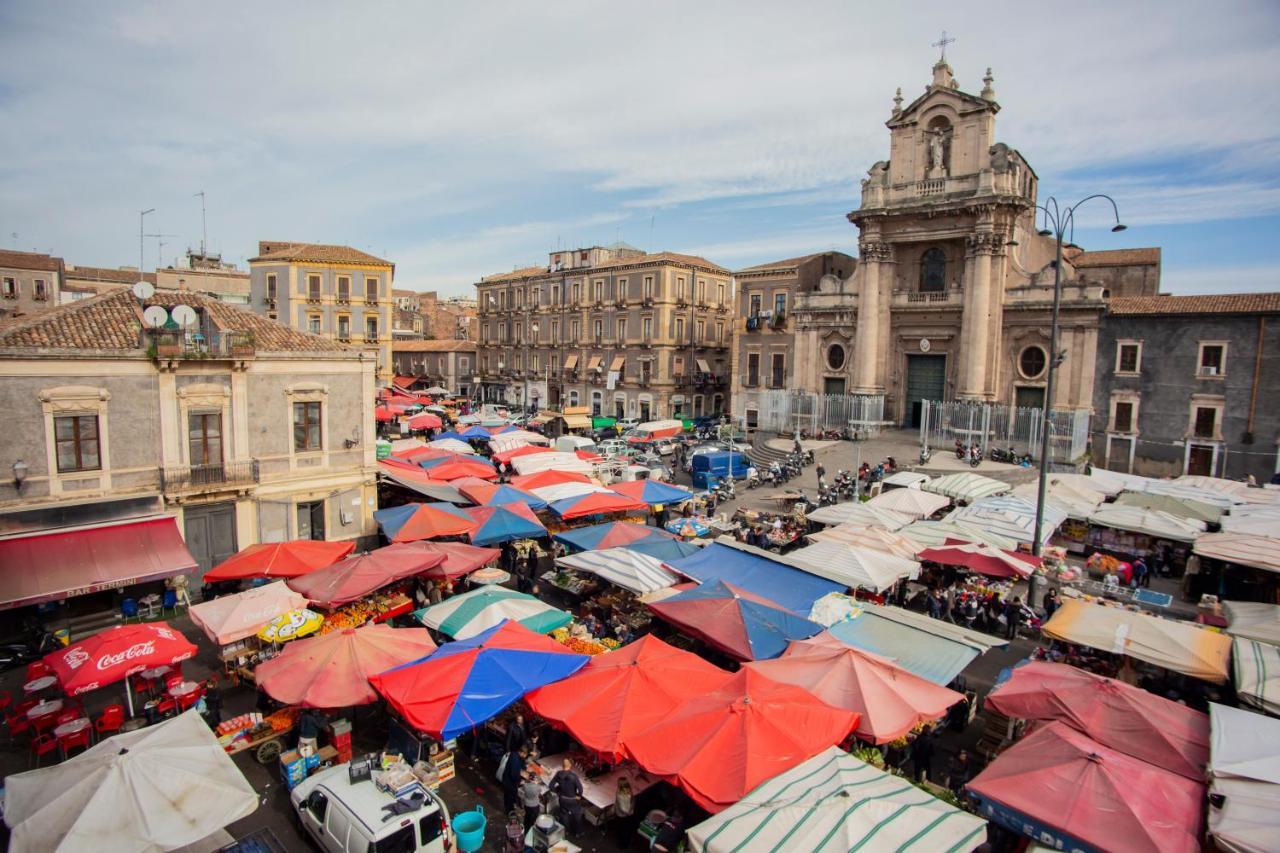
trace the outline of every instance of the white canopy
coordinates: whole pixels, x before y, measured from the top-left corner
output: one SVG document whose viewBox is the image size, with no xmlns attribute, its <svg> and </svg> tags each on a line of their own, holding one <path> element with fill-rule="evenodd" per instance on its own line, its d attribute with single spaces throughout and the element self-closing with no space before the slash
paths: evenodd
<svg viewBox="0 0 1280 853">
<path fill-rule="evenodd" d="M 110 737 L 81 754 L 52 767 L 11 775 L 5 781 L 4 820 L 13 830 L 9 848 L 12 853 L 160 853 L 200 841 L 230 823 L 255 812 L 259 797 L 195 709 L 157 725 Z"/>
<path fill-rule="evenodd" d="M 880 527 L 853 523 L 834 526 L 809 534 L 807 538 L 813 542 L 824 541 L 838 542 L 853 547 L 870 548 L 888 553 L 906 559 L 913 559 L 924 546 L 909 538 Z"/>
<path fill-rule="evenodd" d="M 1114 503 L 1118 505 L 1138 507 L 1160 511 L 1178 517 L 1216 523 L 1223 515 L 1226 508 L 1214 502 L 1201 500 L 1179 492 L 1125 492 L 1118 496 Z"/>
<path fill-rule="evenodd" d="M 591 475 L 594 469 L 591 463 L 578 458 L 576 454 L 569 452 L 552 451 L 543 453 L 531 454 L 514 458 L 511 463 L 518 474 L 523 475 L 550 469 L 567 472 L 581 473 Z"/>
<path fill-rule="evenodd" d="M 464 441 L 453 438 L 443 438 L 434 440 L 428 443 L 428 447 L 439 450 L 444 450 L 455 453 L 466 454 L 474 454 L 475 452 L 471 445 Z"/>
<path fill-rule="evenodd" d="M 1232 666 L 1236 692 L 1242 702 L 1271 714 L 1280 714 L 1280 647 L 1237 637 L 1232 642 Z"/>
<path fill-rule="evenodd" d="M 1106 470 L 1094 467 L 1088 475 L 1057 475 L 1066 477 L 1085 476 L 1090 483 L 1091 487 L 1103 492 L 1109 496 L 1114 496 L 1125 490 L 1142 491 L 1146 485 L 1155 481 L 1144 476 Z"/>
<path fill-rule="evenodd" d="M 1172 481 L 1180 486 L 1189 487 L 1208 492 L 1213 492 L 1230 498 L 1233 504 L 1258 504 L 1262 505 L 1273 504 L 1280 500 L 1280 493 L 1261 488 L 1251 487 L 1246 483 L 1222 478 L 1197 475 L 1184 475 Z"/>
<path fill-rule="evenodd" d="M 606 493 L 611 491 L 596 483 L 569 482 L 533 488 L 530 492 L 547 503 L 555 501 L 592 493 Z"/>
<path fill-rule="evenodd" d="M 956 509 L 947 515 L 945 520 L 965 524 L 1024 543 L 1035 543 L 1035 533 L 1036 505 L 1022 498 L 1009 495 L 982 498 L 967 506 Z M 1066 519 L 1064 512 L 1046 502 L 1038 538 L 1043 545 Z"/>
<path fill-rule="evenodd" d="M 253 635 L 266 623 L 288 612 L 309 607 L 307 598 L 289 588 L 285 581 L 281 580 L 236 593 L 201 602 L 190 607 L 189 614 L 193 622 L 202 628 L 210 639 L 220 645 L 226 645 Z"/>
<path fill-rule="evenodd" d="M 672 586 L 681 581 L 680 577 L 664 567 L 662 561 L 658 558 L 622 547 L 585 551 L 559 558 L 556 564 L 569 568 L 597 575 L 608 582 L 639 594 L 649 593 Z"/>
<path fill-rule="evenodd" d="M 1017 541 L 1005 536 L 965 522 L 920 520 L 902 528 L 899 533 L 925 547 L 943 546 L 947 539 L 956 539 L 969 542 L 984 543 L 1000 549 L 1013 550 L 1018 546 Z"/>
<path fill-rule="evenodd" d="M 1101 526 L 1141 533 L 1164 539 L 1177 541 L 1192 542 L 1205 531 L 1205 522 L 1182 518 L 1154 510 L 1110 504 L 1105 504 L 1089 516 L 1089 523 Z"/>
<path fill-rule="evenodd" d="M 1209 831 L 1220 849 L 1245 853 L 1272 853 L 1280 849 L 1280 721 L 1248 711 L 1211 703 L 1210 794 L 1224 797 L 1221 808 L 1210 802 L 1208 819 Z"/>
<path fill-rule="evenodd" d="M 829 525 L 835 525 L 849 523 L 859 523 L 877 526 L 893 531 L 900 529 L 913 521 L 912 516 L 901 512 L 873 507 L 868 504 L 855 501 L 851 501 L 819 508 L 807 514 L 808 520 Z"/>
<path fill-rule="evenodd" d="M 974 501 L 984 497 L 1009 493 L 1011 487 L 1003 482 L 977 474 L 966 472 L 961 472 L 940 477 L 921 484 L 920 488 L 925 491 L 968 502 Z"/>
<path fill-rule="evenodd" d="M 970 851 L 986 840 L 986 821 L 922 792 L 904 778 L 884 772 L 833 746 L 757 787 L 737 803 L 688 830 L 689 848 L 696 853 L 725 853 L 748 850 L 758 853 L 789 853 L 794 850 L 815 853 L 856 850 Z"/>
<path fill-rule="evenodd" d="M 950 505 L 950 499 L 942 495 L 926 492 L 916 488 L 899 488 L 886 491 L 867 501 L 867 505 L 880 509 L 889 509 L 909 515 L 914 519 L 928 518 L 938 511 Z"/>
<path fill-rule="evenodd" d="M 1280 646 L 1280 605 L 1257 602 L 1247 602 L 1227 601 L 1223 604 L 1228 625 L 1227 632 L 1233 636 L 1254 640 Z"/>
<path fill-rule="evenodd" d="M 928 475 L 920 472 L 908 471 L 898 471 L 884 478 L 882 482 L 885 487 L 904 488 L 919 488 L 922 483 L 927 482 L 932 478 Z"/>
<path fill-rule="evenodd" d="M 1254 567 L 1273 572 L 1280 572 L 1280 540 L 1264 536 L 1227 532 L 1205 534 L 1196 539 L 1193 550 L 1196 554 L 1242 566 Z"/>
<path fill-rule="evenodd" d="M 1249 506 L 1242 505 L 1233 508 L 1229 514 L 1221 517 L 1220 521 L 1221 529 L 1225 532 L 1266 536 L 1280 536 L 1280 508 L 1267 505 Z"/>
<path fill-rule="evenodd" d="M 1106 495 L 1102 492 L 1076 481 L 1089 479 L 1080 475 L 1068 475 L 1076 479 L 1068 480 L 1066 475 L 1053 474 L 1049 476 L 1046 489 L 1046 504 L 1052 506 L 1070 518 L 1084 520 L 1102 504 Z M 1038 481 L 1019 485 L 1013 489 L 1013 495 L 1032 502 L 1038 500 Z"/>
<path fill-rule="evenodd" d="M 505 452 L 529 445 L 537 445 L 546 446 L 550 444 L 550 440 L 544 436 L 530 431 L 520 430 L 513 431 L 499 434 L 492 437 L 488 443 L 493 452 Z"/>
<path fill-rule="evenodd" d="M 899 580 L 918 576 L 920 566 L 918 562 L 868 548 L 853 548 L 846 544 L 832 541 L 819 541 L 811 545 L 792 551 L 786 555 L 792 565 L 797 565 L 812 574 L 855 588 L 867 589 L 878 593 L 892 586 Z"/>
</svg>

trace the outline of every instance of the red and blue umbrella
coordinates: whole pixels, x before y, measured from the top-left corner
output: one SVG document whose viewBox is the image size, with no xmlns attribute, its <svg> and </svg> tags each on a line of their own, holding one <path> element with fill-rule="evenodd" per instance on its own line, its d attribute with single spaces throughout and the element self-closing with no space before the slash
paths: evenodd
<svg viewBox="0 0 1280 853">
<path fill-rule="evenodd" d="M 680 540 L 663 536 L 656 536 L 640 540 L 625 546 L 626 549 L 650 556 L 666 562 L 681 559 L 692 555 L 701 550 L 699 546 Z"/>
<path fill-rule="evenodd" d="M 563 519 L 569 519 L 618 512 L 648 512 L 648 505 L 638 500 L 610 491 L 588 493 L 552 502 L 550 506 L 551 511 Z"/>
<path fill-rule="evenodd" d="M 555 534 L 554 539 L 577 550 L 593 550 L 627 546 L 638 542 L 656 540 L 672 541 L 674 537 L 662 530 L 638 523 L 613 521 L 565 530 Z"/>
<path fill-rule="evenodd" d="M 394 542 L 407 542 L 446 536 L 469 534 L 475 528 L 475 522 L 466 511 L 448 503 L 434 502 L 425 504 L 414 503 L 375 512 L 374 516 L 387 538 Z"/>
<path fill-rule="evenodd" d="M 486 428 L 478 426 L 472 426 L 463 431 L 460 436 L 463 440 L 478 439 L 487 441 L 493 436 Z"/>
<path fill-rule="evenodd" d="M 654 613 L 689 635 L 699 638 L 728 655 L 740 661 L 762 660 L 777 657 L 785 651 L 790 641 L 806 639 L 823 631 L 823 626 L 795 614 L 774 603 L 720 580 L 716 580 L 647 605 Z"/>
<path fill-rule="evenodd" d="M 526 503 L 513 502 L 502 505 L 475 507 L 465 511 L 476 524 L 470 535 L 472 544 L 483 546 L 488 546 L 519 539 L 534 538 L 545 536 L 548 531 Z"/>
<path fill-rule="evenodd" d="M 428 471 L 432 479 L 447 481 L 455 480 L 467 477 L 474 477 L 485 480 L 496 479 L 497 473 L 490 463 L 484 460 L 469 456 L 454 456 L 453 458 L 440 460 L 427 460 L 421 463 Z"/>
<path fill-rule="evenodd" d="M 653 479 L 647 479 L 615 484 L 609 487 L 612 491 L 643 502 L 650 505 L 678 504 L 690 499 L 694 496 L 689 490 Z"/>
<path fill-rule="evenodd" d="M 493 506 L 511 503 L 522 503 L 535 510 L 546 508 L 547 503 L 539 497 L 523 490 L 504 484 L 500 485 L 481 481 L 477 483 L 468 483 L 464 485 L 459 485 L 459 491 L 467 498 L 482 506 Z"/>
<path fill-rule="evenodd" d="M 465 441 L 466 439 L 464 435 L 453 430 L 449 430 L 435 435 L 433 440 L 437 440 L 449 438 Z"/>
<path fill-rule="evenodd" d="M 401 716 L 416 728 L 445 741 L 488 721 L 532 690 L 568 677 L 588 663 L 589 656 L 570 653 L 565 646 L 507 619 L 498 625 L 469 639 L 447 643 L 426 657 L 371 677 L 370 682 Z"/>
</svg>

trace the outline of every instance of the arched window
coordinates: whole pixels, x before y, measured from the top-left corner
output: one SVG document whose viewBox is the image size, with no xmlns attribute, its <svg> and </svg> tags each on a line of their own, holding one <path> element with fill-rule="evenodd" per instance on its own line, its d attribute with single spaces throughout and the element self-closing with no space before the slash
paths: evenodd
<svg viewBox="0 0 1280 853">
<path fill-rule="evenodd" d="M 925 252 L 921 261 L 920 292 L 942 292 L 946 290 L 946 257 L 944 251 L 939 248 L 932 248 Z"/>
</svg>

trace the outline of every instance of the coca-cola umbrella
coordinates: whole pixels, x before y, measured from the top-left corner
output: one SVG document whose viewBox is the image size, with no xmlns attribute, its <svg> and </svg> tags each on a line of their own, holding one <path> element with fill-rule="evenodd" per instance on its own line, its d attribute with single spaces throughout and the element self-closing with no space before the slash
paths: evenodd
<svg viewBox="0 0 1280 853">
<path fill-rule="evenodd" d="M 396 581 L 418 574 L 443 562 L 445 558 L 443 554 L 434 554 L 409 545 L 394 544 L 369 552 L 365 552 L 304 576 L 287 580 L 290 588 L 303 595 L 313 603 L 326 608 L 334 608 L 356 600 Z"/>
<path fill-rule="evenodd" d="M 43 659 L 51 669 L 67 695 L 75 695 L 95 690 L 128 678 L 132 674 L 161 665 L 172 665 L 195 655 L 198 648 L 182 634 L 163 621 L 113 627 L 48 655 Z M 132 716 L 132 696 L 126 685 L 125 695 Z"/>
</svg>

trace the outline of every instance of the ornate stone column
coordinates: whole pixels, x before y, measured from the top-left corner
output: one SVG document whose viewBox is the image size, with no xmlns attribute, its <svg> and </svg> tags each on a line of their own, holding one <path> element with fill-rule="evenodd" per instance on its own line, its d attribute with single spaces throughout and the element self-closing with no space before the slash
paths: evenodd
<svg viewBox="0 0 1280 853">
<path fill-rule="evenodd" d="M 881 313 L 881 262 L 889 257 L 891 251 L 887 243 L 867 241 L 860 244 L 860 261 L 858 272 L 861 276 L 857 315 L 855 347 L 855 394 L 878 394 L 884 392 L 879 380 Z"/>
<path fill-rule="evenodd" d="M 987 374 L 992 336 L 991 294 L 992 290 L 992 256 L 1003 239 L 991 232 L 981 232 L 967 237 L 968 291 L 965 295 L 962 319 L 962 339 L 966 347 L 961 355 L 963 365 L 959 383 L 959 396 L 964 399 L 989 400 L 992 396 L 988 390 Z"/>
</svg>

